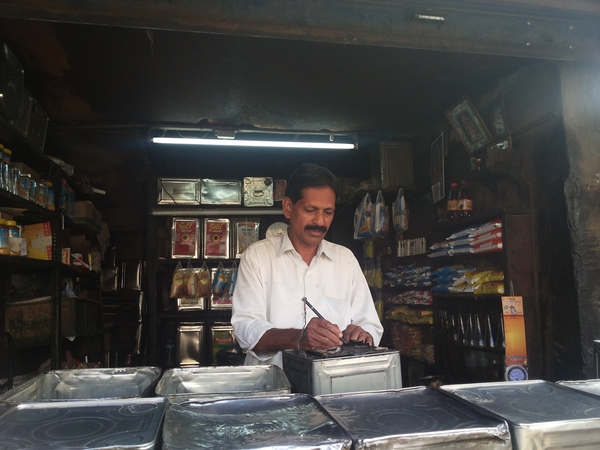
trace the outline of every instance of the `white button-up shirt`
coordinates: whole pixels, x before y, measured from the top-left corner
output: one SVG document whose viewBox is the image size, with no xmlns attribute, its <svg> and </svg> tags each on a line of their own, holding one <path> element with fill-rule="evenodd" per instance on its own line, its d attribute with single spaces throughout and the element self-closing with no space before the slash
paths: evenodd
<svg viewBox="0 0 600 450">
<path fill-rule="evenodd" d="M 245 364 L 274 364 L 282 367 L 282 357 L 281 352 L 255 354 L 252 350 L 266 331 L 272 328 L 285 329 L 302 329 L 315 315 L 302 301 L 303 296 L 320 312 L 323 317 L 343 330 L 350 324 L 359 326 L 372 335 L 375 345 L 379 344 L 383 331 L 368 285 L 358 262 L 351 251 L 345 247 L 323 240 L 320 245 L 310 265 L 306 264 L 294 248 L 286 232 L 280 236 L 268 237 L 249 246 L 242 254 L 233 298 L 232 324 L 236 338 L 241 347 L 248 349 Z"/>
</svg>

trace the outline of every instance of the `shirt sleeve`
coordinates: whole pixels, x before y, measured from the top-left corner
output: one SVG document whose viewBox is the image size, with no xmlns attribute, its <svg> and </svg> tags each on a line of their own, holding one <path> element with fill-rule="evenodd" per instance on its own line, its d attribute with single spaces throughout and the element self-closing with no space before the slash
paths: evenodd
<svg viewBox="0 0 600 450">
<path fill-rule="evenodd" d="M 241 255 L 237 278 L 232 303 L 232 317 L 231 321 L 236 339 L 241 347 L 248 350 L 251 355 L 259 360 L 266 360 L 276 355 L 278 352 L 256 354 L 252 350 L 260 340 L 265 332 L 274 327 L 267 319 L 267 302 L 264 287 L 259 272 L 260 268 L 258 255 L 255 248 L 251 246 Z"/>
</svg>

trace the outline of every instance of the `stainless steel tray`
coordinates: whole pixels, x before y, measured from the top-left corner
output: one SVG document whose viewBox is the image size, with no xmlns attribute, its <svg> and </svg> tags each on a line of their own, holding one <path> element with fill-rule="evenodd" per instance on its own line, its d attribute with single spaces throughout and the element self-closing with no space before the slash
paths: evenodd
<svg viewBox="0 0 600 450">
<path fill-rule="evenodd" d="M 300 394 L 295 395 L 256 397 L 243 397 L 217 400 L 210 402 L 188 402 L 180 404 L 170 404 L 167 408 L 163 430 L 163 450 L 181 449 L 212 449 L 216 448 L 232 450 L 247 449 L 307 449 L 350 450 L 352 441 L 350 437 L 311 396 Z"/>
<path fill-rule="evenodd" d="M 291 386 L 283 371 L 277 366 L 270 365 L 256 366 L 222 366 L 173 369 L 166 370 L 157 385 L 155 391 L 157 395 L 167 397 L 172 403 L 180 403 L 192 399 L 215 399 L 227 397 L 248 396 L 283 395 L 291 393 Z"/>
<path fill-rule="evenodd" d="M 161 425 L 167 401 L 161 398 L 145 398 L 139 399 L 105 400 L 92 400 L 69 402 L 39 403 L 39 402 L 15 404 L 6 412 L 0 416 L 0 448 L 7 449 L 40 448 L 81 449 L 150 449 L 159 448 Z"/>
<path fill-rule="evenodd" d="M 0 396 L 0 402 L 38 402 L 95 399 L 109 399 L 143 397 L 151 395 L 156 384 L 160 377 L 162 370 L 157 367 L 133 367 L 129 368 L 87 369 L 60 370 L 47 372 L 28 381 Z"/>
<path fill-rule="evenodd" d="M 591 449 L 600 448 L 600 399 L 586 393 L 550 382 L 538 380 L 488 383 L 465 385 L 444 385 L 441 389 L 472 406 L 506 420 L 510 428 L 514 448 L 521 449 L 564 448 Z"/>
<path fill-rule="evenodd" d="M 355 449 L 408 448 L 449 449 L 479 448 L 494 449 L 511 449 L 512 445 L 508 425 L 504 420 L 485 415 L 442 393 L 427 387 L 416 387 L 396 390 L 317 396 L 316 399 L 329 413 L 352 437 Z"/>
</svg>

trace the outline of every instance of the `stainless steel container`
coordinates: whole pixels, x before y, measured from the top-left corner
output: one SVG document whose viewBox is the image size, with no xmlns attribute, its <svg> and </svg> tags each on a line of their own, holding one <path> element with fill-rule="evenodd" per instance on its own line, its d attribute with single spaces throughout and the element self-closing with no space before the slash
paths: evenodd
<svg viewBox="0 0 600 450">
<path fill-rule="evenodd" d="M 174 403 L 181 403 L 188 400 L 207 399 L 212 399 L 228 397 L 277 395 L 290 394 L 291 386 L 283 371 L 277 366 L 265 365 L 263 366 L 212 366 L 193 368 L 171 369 L 166 370 L 155 388 L 156 395 L 165 397 Z"/>
<path fill-rule="evenodd" d="M 179 449 L 216 448 L 232 450 L 251 449 L 310 449 L 349 450 L 351 446 L 351 438 L 311 396 L 298 394 L 294 395 L 258 397 L 244 397 L 204 402 L 188 402 L 181 404 L 171 404 L 167 407 L 163 429 L 163 449 L 168 450 Z"/>
<path fill-rule="evenodd" d="M 527 450 L 532 449 L 564 448 L 593 449 L 600 449 L 600 399 L 586 393 L 550 382 L 538 380 L 502 382 L 462 385 L 447 385 L 440 387 L 443 391 L 486 413 L 491 413 L 508 421 L 514 448 Z"/>
<path fill-rule="evenodd" d="M 157 367 L 146 367 L 115 368 L 105 369 L 80 369 L 51 371 L 36 377 L 24 383 L 0 396 L 0 402 L 40 402 L 74 400 L 132 398 L 152 395 L 153 390 L 161 375 L 161 369 Z"/>
<path fill-rule="evenodd" d="M 22 403 L 14 405 L 0 417 L 0 448 L 7 449 L 40 448 L 89 449 L 115 450 L 120 449 L 149 449 L 160 448 L 160 432 L 166 404 L 165 398 L 145 398 L 143 399 L 101 400 L 91 400 L 71 402 L 37 403 Z"/>
<path fill-rule="evenodd" d="M 316 399 L 328 412 L 352 437 L 355 450 L 364 449 L 402 448 L 453 449 L 478 448 L 495 449 L 511 449 L 512 445 L 508 424 L 503 420 L 485 415 L 434 389 L 423 387 L 396 390 L 317 396 Z"/>
<path fill-rule="evenodd" d="M 203 364 L 205 359 L 204 346 L 204 325 L 200 323 L 182 323 L 177 329 L 177 357 L 180 366 L 199 366 Z"/>
<path fill-rule="evenodd" d="M 273 206 L 274 202 L 273 197 L 273 179 L 270 177 L 245 177 L 243 185 L 244 197 L 244 206 L 249 207 L 268 207 Z"/>
<path fill-rule="evenodd" d="M 191 205 L 200 205 L 200 179 L 189 179 L 167 178 L 158 178 L 158 193 L 157 204 Z"/>
<path fill-rule="evenodd" d="M 289 350 L 283 352 L 283 368 L 292 385 L 292 392 L 297 392 L 314 395 L 333 394 L 352 392 L 398 389 L 402 387 L 401 368 L 400 356 L 398 351 L 391 351 L 384 347 L 354 346 L 350 344 L 339 347 L 332 351 L 314 352 L 293 351 Z"/>
<path fill-rule="evenodd" d="M 201 204 L 206 205 L 241 205 L 241 181 L 235 181 L 202 179 L 201 184 Z"/>
<path fill-rule="evenodd" d="M 600 379 L 593 379 L 591 380 L 564 381 L 557 381 L 557 385 L 558 384 L 571 388 L 590 393 L 596 395 L 600 396 Z"/>
</svg>

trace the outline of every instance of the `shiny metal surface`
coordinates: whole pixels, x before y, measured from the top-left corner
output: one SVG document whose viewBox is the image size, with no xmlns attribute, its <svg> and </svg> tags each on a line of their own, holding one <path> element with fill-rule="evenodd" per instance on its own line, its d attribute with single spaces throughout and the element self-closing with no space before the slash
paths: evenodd
<svg viewBox="0 0 600 450">
<path fill-rule="evenodd" d="M 300 394 L 282 396 L 244 397 L 217 400 L 210 402 L 188 402 L 180 404 L 170 404 L 167 408 L 163 430 L 163 450 L 183 449 L 225 449 L 229 450 L 246 449 L 308 449 L 349 450 L 351 446 L 351 438 L 311 396 Z"/>
<path fill-rule="evenodd" d="M 204 205 L 240 205 L 242 202 L 242 186 L 241 181 L 231 180 L 233 181 L 222 180 L 202 179 L 201 184 L 201 190 L 200 203 Z"/>
<path fill-rule="evenodd" d="M 151 395 L 156 384 L 160 377 L 162 370 L 157 367 L 145 367 L 112 368 L 102 369 L 80 369 L 51 371 L 36 377 L 7 392 L 0 397 L 0 402 L 38 402 L 95 399 L 109 399 L 143 397 Z"/>
<path fill-rule="evenodd" d="M 399 351 L 390 351 L 385 347 L 354 348 L 350 345 L 341 347 L 340 351 L 320 354 L 294 351 L 283 351 L 283 363 L 284 371 L 292 385 L 292 391 L 314 395 L 334 394 L 354 392 L 398 389 L 402 387 L 401 365 Z"/>
<path fill-rule="evenodd" d="M 593 449 L 600 448 L 600 399 L 586 393 L 557 384 L 540 380 L 488 383 L 465 385 L 446 385 L 441 387 L 442 390 L 483 411 L 492 413 L 508 422 L 515 448 L 520 449 L 564 448 Z"/>
<path fill-rule="evenodd" d="M 459 401 L 431 388 L 416 387 L 407 389 L 319 396 L 314 397 L 352 437 L 355 449 L 408 448 L 451 449 L 479 448 L 494 449 L 512 449 L 508 424 L 503 420 L 484 415 Z"/>
<path fill-rule="evenodd" d="M 215 399 L 226 397 L 277 395 L 290 394 L 291 386 L 282 369 L 277 366 L 269 365 L 262 366 L 211 366 L 195 368 L 167 369 L 155 388 L 156 395 L 165 397 L 174 403 L 181 403 L 188 400 Z"/>
<path fill-rule="evenodd" d="M 41 403 L 37 402 L 16 404 L 0 417 L 0 448 L 7 449 L 39 448 L 76 449 L 101 449 L 105 450 L 128 449 L 150 449 L 159 448 L 159 437 L 167 400 L 160 398 L 145 398 L 143 399 L 103 400 L 92 400 L 68 402 Z"/>
<path fill-rule="evenodd" d="M 596 395 L 600 396 L 600 379 L 594 379 L 590 380 L 586 380 L 566 381 L 557 381 L 556 383 L 567 387 L 590 393 Z"/>
</svg>

